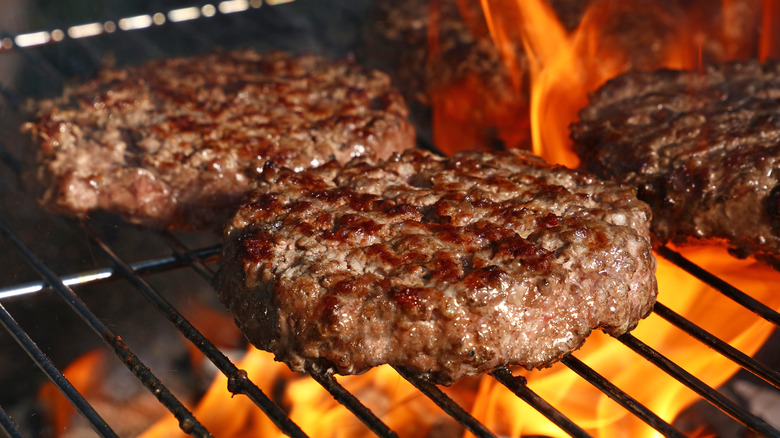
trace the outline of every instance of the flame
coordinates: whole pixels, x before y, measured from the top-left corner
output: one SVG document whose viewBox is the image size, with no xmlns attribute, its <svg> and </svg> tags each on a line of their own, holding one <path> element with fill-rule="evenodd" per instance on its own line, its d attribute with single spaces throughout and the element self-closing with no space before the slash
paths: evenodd
<svg viewBox="0 0 780 438">
<path fill-rule="evenodd" d="M 108 424 L 121 436 L 134 436 L 162 417 L 165 411 L 164 407 L 155 400 L 154 396 L 142 388 L 131 386 L 135 383 L 135 378 L 117 362 L 110 351 L 103 349 L 97 349 L 86 353 L 67 366 L 63 373 L 73 386 Z M 90 436 L 94 434 L 86 420 L 81 417 L 73 406 L 51 382 L 41 386 L 38 395 L 42 413 L 47 422 L 47 436 Z"/>
<path fill-rule="evenodd" d="M 621 22 L 637 19 L 630 14 L 647 9 L 647 2 L 602 0 L 593 2 L 584 15 L 578 28 L 571 34 L 564 28 L 550 4 L 543 0 L 481 0 L 492 39 L 513 77 L 523 77 L 526 73 L 516 54 L 521 46 L 530 70 L 530 120 L 533 151 L 548 161 L 574 167 L 578 166 L 578 159 L 571 150 L 568 126 L 576 120 L 578 111 L 586 105 L 588 95 L 609 79 L 634 67 L 653 68 L 688 68 L 694 65 L 698 51 L 695 44 L 662 45 L 668 40 L 676 39 L 671 35 L 684 35 L 685 26 L 675 27 L 670 24 L 674 17 L 661 12 L 643 15 L 649 21 L 655 19 L 658 27 L 672 34 L 652 41 L 653 47 L 641 47 L 648 54 L 641 56 L 631 52 L 639 47 L 624 47 L 625 42 L 608 33 Z M 627 32 L 619 27 L 615 32 Z"/>
<path fill-rule="evenodd" d="M 275 425 L 245 397 L 233 397 L 227 390 L 227 377 L 219 373 L 207 392 L 194 410 L 193 413 L 208 430 L 220 436 L 238 437 L 261 436 L 278 436 L 279 432 Z M 267 394 L 273 393 L 274 383 L 290 377 L 290 372 L 286 367 L 274 362 L 272 357 L 251 348 L 243 360 L 239 363 L 240 367 L 248 371 L 250 377 L 261 390 Z M 180 429 L 177 419 L 170 415 L 155 425 L 140 436 L 147 438 L 154 437 L 187 437 Z"/>
<path fill-rule="evenodd" d="M 99 350 L 94 350 L 81 356 L 67 367 L 63 374 L 80 393 L 89 393 L 93 391 L 97 382 L 93 375 L 105 375 L 105 361 Z M 76 414 L 75 409 L 53 384 L 46 384 L 39 390 L 39 399 L 44 411 L 48 413 L 49 421 L 55 431 L 65 431 Z"/>
<path fill-rule="evenodd" d="M 273 355 L 250 347 L 245 357 L 237 364 L 264 393 L 273 397 L 277 404 L 287 409 L 289 416 L 307 435 L 321 437 L 352 437 L 375 436 L 368 428 L 313 379 L 291 372 L 286 365 L 274 361 Z M 450 421 L 433 402 L 400 376 L 390 366 L 379 366 L 362 375 L 340 377 L 337 381 L 401 436 L 416 437 L 429 436 L 430 431 L 438 428 Z M 215 435 L 238 438 L 259 436 L 270 437 L 286 437 L 264 413 L 245 396 L 233 396 L 227 389 L 227 377 L 219 375 L 192 413 Z M 185 437 L 176 419 L 170 416 L 156 424 L 143 434 L 142 438 Z M 463 406 L 471 406 L 475 389 L 475 380 L 467 378 L 447 389 L 448 394 Z"/>
</svg>

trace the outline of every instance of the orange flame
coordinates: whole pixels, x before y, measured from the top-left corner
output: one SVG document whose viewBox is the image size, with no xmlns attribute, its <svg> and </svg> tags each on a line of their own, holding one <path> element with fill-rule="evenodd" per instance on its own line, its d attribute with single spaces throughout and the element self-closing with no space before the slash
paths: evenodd
<svg viewBox="0 0 780 438">
<path fill-rule="evenodd" d="M 352 437 L 375 436 L 368 428 L 314 380 L 291 372 L 287 366 L 275 361 L 270 353 L 250 348 L 245 357 L 237 366 L 246 371 L 250 379 L 267 395 L 276 396 L 275 402 L 288 410 L 289 416 L 307 435 L 321 437 Z M 339 377 L 339 383 L 382 419 L 389 427 L 401 436 L 416 437 L 429 436 L 431 431 L 447 426 L 448 419 L 431 400 L 424 396 L 388 366 L 381 366 L 371 370 L 364 375 Z M 219 436 L 234 437 L 286 437 L 264 413 L 247 398 L 243 396 L 234 397 L 227 391 L 227 377 L 219 375 L 193 413 L 207 429 Z M 174 417 L 170 416 L 145 432 L 141 438 L 160 438 L 185 437 Z M 464 379 L 446 391 L 463 406 L 471 406 L 475 385 L 473 379 Z"/>
<path fill-rule="evenodd" d="M 530 119 L 533 151 L 551 162 L 577 167 L 578 160 L 571 150 L 567 127 L 577 119 L 577 112 L 587 104 L 587 96 L 607 80 L 634 67 L 658 67 L 681 68 L 694 66 L 697 50 L 694 45 L 663 45 L 664 41 L 676 39 L 672 35 L 661 36 L 649 42 L 660 47 L 623 47 L 624 41 L 612 35 L 605 35 L 621 21 L 630 21 L 637 10 L 645 10 L 647 2 L 615 1 L 610 0 L 596 1 L 588 8 L 577 29 L 571 34 L 563 27 L 552 7 L 545 0 L 481 0 L 491 35 L 513 77 L 526 74 L 516 58 L 517 46 L 522 45 L 530 67 Z M 648 15 L 647 20 L 657 20 L 657 28 L 678 35 L 684 33 L 684 27 L 675 28 L 669 24 L 674 17 L 660 13 Z M 647 55 L 631 54 L 632 50 L 646 50 Z M 620 27 L 614 32 L 628 32 Z"/>
<path fill-rule="evenodd" d="M 500 59 L 496 59 L 491 46 L 483 41 L 488 31 L 478 8 L 466 0 L 443 0 L 456 3 L 468 30 L 478 38 L 468 50 L 473 50 L 473 54 L 461 64 L 453 65 L 442 70 L 438 66 L 447 64 L 452 55 L 440 40 L 441 0 L 431 0 L 429 10 L 427 71 L 436 77 L 431 83 L 430 97 L 433 116 L 433 142 L 440 150 L 450 154 L 460 150 L 489 150 L 497 147 L 530 148 L 527 98 L 525 98 L 527 83 L 523 67 L 510 75 L 506 73 Z M 512 56 L 505 52 L 504 57 Z"/>
<path fill-rule="evenodd" d="M 68 367 L 64 374 L 74 387 L 82 393 L 92 392 L 97 382 L 92 376 L 96 375 L 104 375 L 104 360 L 99 351 L 95 350 L 82 355 Z M 75 409 L 53 384 L 46 384 L 39 390 L 39 399 L 43 407 L 44 411 L 48 413 L 50 423 L 55 431 L 61 431 L 66 430 L 76 413 Z"/>
</svg>

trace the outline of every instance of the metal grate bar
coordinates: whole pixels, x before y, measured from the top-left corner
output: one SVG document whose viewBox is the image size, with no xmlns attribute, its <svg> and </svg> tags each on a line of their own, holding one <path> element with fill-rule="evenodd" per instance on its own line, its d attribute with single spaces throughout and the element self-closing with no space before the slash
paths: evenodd
<svg viewBox="0 0 780 438">
<path fill-rule="evenodd" d="M 230 365 L 234 371 L 230 372 L 221 371 L 228 377 L 228 390 L 234 394 L 242 394 L 247 397 L 257 406 L 279 427 L 281 431 L 287 435 L 296 438 L 298 437 L 303 438 L 308 437 L 277 405 L 264 394 L 262 390 L 253 383 L 248 377 L 246 371 L 238 369 L 231 362 Z"/>
<path fill-rule="evenodd" d="M 780 313 L 767 306 L 736 288 L 728 283 L 690 261 L 679 253 L 665 246 L 656 249 L 656 253 L 670 261 L 705 283 L 716 289 L 729 298 L 765 319 L 777 325 L 780 325 Z"/>
<path fill-rule="evenodd" d="M 66 78 L 64 74 L 46 58 L 35 52 L 35 51 L 17 48 L 14 52 L 20 54 L 29 61 L 29 63 L 45 77 L 47 81 L 51 81 L 55 86 L 60 87 L 66 82 Z"/>
<path fill-rule="evenodd" d="M 772 369 L 759 362 L 711 334 L 667 307 L 660 303 L 656 303 L 654 309 L 655 313 L 703 343 L 741 366 L 746 370 L 776 387 L 780 389 L 780 372 Z"/>
<path fill-rule="evenodd" d="M 571 436 L 579 438 L 587 438 L 592 436 L 542 398 L 528 387 L 526 379 L 518 376 L 513 376 L 507 368 L 502 368 L 492 372 L 491 375 L 520 398 L 533 407 L 543 415 Z"/>
<path fill-rule="evenodd" d="M 165 272 L 186 266 L 188 262 L 177 255 L 153 259 L 132 264 L 132 269 L 139 274 L 149 274 L 159 272 Z M 82 285 L 117 279 L 113 267 L 97 269 L 60 277 L 61 281 L 67 286 Z M 0 289 L 0 300 L 8 297 L 39 292 L 46 287 L 46 283 L 42 281 L 34 281 Z M 216 255 L 220 252 L 220 245 L 193 250 L 189 253 L 191 257 L 203 260 Z"/>
<path fill-rule="evenodd" d="M 72 385 L 28 335 L 19 325 L 2 304 L 0 304 L 0 322 L 9 332 L 36 364 L 82 416 L 86 419 L 97 433 L 105 437 L 114 437 L 118 436 L 99 415 L 94 409 Z M 0 418 L 0 422 L 6 430 L 12 430 L 16 428 L 13 422 L 7 423 L 5 418 Z M 2 416 L 7 418 L 7 414 L 3 411 Z M 19 433 L 18 428 L 15 433 Z"/>
<path fill-rule="evenodd" d="M 22 174 L 22 164 L 20 160 L 9 153 L 6 147 L 0 142 L 0 162 L 7 166 L 17 177 Z M 4 96 L 2 83 L 0 83 L 0 96 Z"/>
<path fill-rule="evenodd" d="M 109 256 L 119 272 L 123 276 L 130 282 L 161 312 L 174 324 L 176 328 L 200 350 L 224 374 L 233 382 L 232 388 L 248 397 L 287 435 L 293 437 L 305 437 L 306 435 L 286 414 L 281 408 L 277 405 L 246 377 L 245 371 L 239 369 L 217 348 L 141 277 L 133 270 L 131 266 L 116 255 L 105 242 L 101 239 L 90 229 L 85 224 L 81 223 L 81 227 L 85 234 L 91 239 Z"/>
<path fill-rule="evenodd" d="M 183 260 L 199 274 L 200 276 L 208 281 L 212 281 L 215 274 L 215 271 L 207 265 L 204 257 L 192 252 L 175 236 L 170 231 L 166 231 L 161 233 L 163 237 L 175 252 L 176 256 Z M 219 246 L 220 250 L 221 253 L 221 246 Z"/>
<path fill-rule="evenodd" d="M 409 370 L 402 367 L 394 367 L 396 371 L 435 403 L 446 413 L 463 425 L 476 436 L 481 437 L 495 437 L 497 436 L 455 402 L 435 385 L 418 377 L 415 372 Z"/>
<path fill-rule="evenodd" d="M 317 370 L 307 369 L 309 375 L 321 385 L 340 403 L 346 407 L 353 413 L 378 436 L 383 437 L 396 438 L 399 436 L 385 424 L 368 408 L 364 405 L 352 394 L 339 384 L 331 374 L 319 372 Z"/>
<path fill-rule="evenodd" d="M 560 361 L 584 379 L 591 383 L 605 394 L 666 437 L 670 437 L 685 438 L 686 436 L 640 403 L 599 374 L 583 362 L 573 356 L 570 355 L 565 357 Z"/>
<path fill-rule="evenodd" d="M 9 438 L 22 438 L 23 436 L 18 428 L 9 415 L 0 407 L 0 427 L 2 427 L 2 430 L 6 432 Z"/>
<path fill-rule="evenodd" d="M 16 110 L 22 105 L 23 99 L 19 95 L 4 84 L 0 81 L 0 96 L 9 104 L 12 109 Z M 15 165 L 8 166 L 18 175 L 21 169 L 19 162 L 15 160 L 11 162 Z M 5 156 L 2 160 L 7 163 Z M 2 39 L 1 35 L 0 39 Z"/>
<path fill-rule="evenodd" d="M 780 431 L 772 427 L 764 421 L 748 412 L 685 370 L 675 363 L 648 346 L 629 333 L 626 333 L 616 338 L 621 342 L 690 389 L 696 392 L 711 404 L 752 430 L 764 436 L 780 438 Z"/>
<path fill-rule="evenodd" d="M 112 333 L 88 308 L 85 303 L 48 268 L 7 226 L 4 221 L 0 221 L 0 232 L 25 256 L 27 260 L 52 287 L 57 293 L 86 324 L 108 344 L 123 363 L 160 402 L 178 419 L 183 431 L 192 435 L 204 437 L 212 436 L 192 415 L 187 409 L 162 383 L 124 343 L 120 337 Z"/>
</svg>

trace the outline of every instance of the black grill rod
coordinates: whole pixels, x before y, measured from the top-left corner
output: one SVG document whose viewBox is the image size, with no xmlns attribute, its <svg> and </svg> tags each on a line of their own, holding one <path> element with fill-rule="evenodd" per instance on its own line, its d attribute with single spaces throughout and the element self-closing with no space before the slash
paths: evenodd
<svg viewBox="0 0 780 438">
<path fill-rule="evenodd" d="M 378 436 L 385 437 L 397 438 L 397 434 L 393 431 L 385 424 L 369 409 L 335 380 L 332 375 L 312 369 L 307 369 L 309 375 L 325 389 L 340 403 L 346 407 Z M 183 257 L 187 257 L 193 264 L 193 268 L 207 280 L 213 281 L 214 271 L 198 259 L 190 256 L 187 247 L 175 236 L 169 232 L 164 232 L 163 235 L 169 243 L 174 251 Z"/>
<path fill-rule="evenodd" d="M 238 368 L 169 303 L 157 292 L 125 262 L 116 255 L 111 248 L 84 223 L 80 223 L 81 228 L 103 251 L 111 259 L 119 273 L 138 289 L 156 308 L 166 316 L 184 336 L 188 339 L 227 377 L 229 382 L 228 389 L 235 393 L 245 394 L 256 405 L 288 436 L 302 438 L 308 436 L 287 415 L 281 408 L 277 405 L 258 387 L 246 377 L 246 372 Z"/>
<path fill-rule="evenodd" d="M 17 178 L 21 175 L 23 166 L 20 160 L 9 152 L 7 147 L 2 143 L 0 143 L 0 161 L 10 169 L 14 174 Z M 1 82 L 0 85 L 0 95 L 4 95 L 4 88 Z"/>
<path fill-rule="evenodd" d="M 613 384 L 608 380 L 571 354 L 562 358 L 561 362 L 581 377 L 586 380 L 637 417 L 662 434 L 666 437 L 686 438 L 686 435 L 676 429 L 645 406 Z"/>
<path fill-rule="evenodd" d="M 770 384 L 780 389 L 780 372 L 779 372 L 768 367 L 721 340 L 657 301 L 654 308 L 654 312 L 658 315 L 703 343 L 739 365 L 746 370 Z"/>
<path fill-rule="evenodd" d="M 60 277 L 63 283 L 69 286 L 79 286 L 87 284 L 98 284 L 118 279 L 112 267 L 84 271 Z M 170 271 L 187 265 L 187 261 L 177 256 L 162 257 L 134 263 L 130 266 L 138 273 L 147 274 Z M 46 287 L 46 283 L 42 281 L 34 281 L 0 288 L 0 299 L 7 297 L 39 292 Z M 202 248 L 191 251 L 191 257 L 202 260 L 219 254 L 222 246 L 217 246 Z"/>
<path fill-rule="evenodd" d="M 169 230 L 161 233 L 163 237 L 179 258 L 186 261 L 189 266 L 198 273 L 201 277 L 210 282 L 212 281 L 215 274 L 214 270 L 206 264 L 203 258 L 196 254 L 195 254 L 174 235 Z"/>
<path fill-rule="evenodd" d="M 40 72 L 58 88 L 63 86 L 66 80 L 65 76 L 62 71 L 51 62 L 44 57 L 32 50 L 14 45 L 13 50 L 31 63 L 33 67 Z M 0 37 L 1 38 L 9 34 L 2 34 Z"/>
<path fill-rule="evenodd" d="M 394 368 L 402 377 L 408 381 L 440 407 L 442 410 L 464 426 L 477 437 L 498 437 L 470 414 L 455 402 L 435 385 L 419 377 L 416 372 L 407 369 L 396 365 Z"/>
<path fill-rule="evenodd" d="M 74 407 L 89 423 L 98 434 L 104 437 L 119 437 L 57 368 L 17 322 L 2 304 L 0 304 L 0 322 L 9 332 L 35 363 Z M 5 430 L 15 436 L 21 436 L 17 427 L 4 411 L 0 410 L 0 422 Z"/>
<path fill-rule="evenodd" d="M 0 231 L 27 259 L 30 264 L 85 323 L 112 348 L 117 356 L 125 365 L 154 396 L 178 419 L 183 431 L 189 434 L 200 437 L 208 437 L 212 436 L 192 415 L 187 409 L 131 350 L 126 346 L 121 338 L 115 334 L 97 318 L 73 291 L 70 287 L 66 286 L 57 275 L 46 266 L 7 226 L 4 221 L 0 220 Z"/>
<path fill-rule="evenodd" d="M 332 374 L 320 371 L 307 367 L 308 374 L 324 388 L 341 404 L 348 408 L 354 414 L 372 431 L 379 437 L 397 438 L 399 436 L 384 423 L 369 409 L 364 405 L 352 394 L 336 381 Z"/>
<path fill-rule="evenodd" d="M 521 399 L 527 403 L 571 436 L 579 438 L 585 438 L 592 436 L 567 417 L 551 405 L 527 386 L 527 380 L 521 376 L 515 376 L 506 368 L 500 368 L 491 372 L 491 375 Z"/>
<path fill-rule="evenodd" d="M 733 402 L 676 364 L 629 333 L 626 333 L 616 338 L 622 343 L 674 378 L 681 383 L 698 394 L 711 404 L 750 429 L 765 437 L 780 438 L 780 432 L 762 420 Z"/>
<path fill-rule="evenodd" d="M 0 94 L 10 106 L 13 110 L 18 111 L 22 104 L 23 100 L 19 95 L 1 82 L 0 83 Z M 20 174 L 21 166 L 17 161 L 11 169 L 18 175 Z M 0 40 L 3 38 L 0 36 Z"/>
<path fill-rule="evenodd" d="M 780 325 L 780 313 L 760 302 L 704 269 L 690 261 L 679 253 L 665 246 L 654 249 L 658 254 L 670 261 L 705 283 L 716 289 L 729 298 L 763 318 L 777 325 Z"/>
<path fill-rule="evenodd" d="M 0 407 L 0 426 L 7 434 L 11 438 L 23 438 L 23 435 L 10 416 Z"/>
</svg>

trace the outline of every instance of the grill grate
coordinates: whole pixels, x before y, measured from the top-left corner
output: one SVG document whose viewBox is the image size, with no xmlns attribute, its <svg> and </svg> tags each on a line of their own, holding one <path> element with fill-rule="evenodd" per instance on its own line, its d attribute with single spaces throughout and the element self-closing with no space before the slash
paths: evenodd
<svg viewBox="0 0 780 438">
<path fill-rule="evenodd" d="M 59 277 L 13 228 L 0 218 L 0 233 L 37 271 L 41 281 L 16 285 L 0 290 L 0 321 L 13 338 L 89 423 L 100 436 L 112 437 L 118 435 L 73 386 L 13 317 L 3 304 L 3 299 L 52 289 L 125 364 L 137 378 L 179 421 L 182 430 L 194 436 L 212 436 L 200 422 L 93 312 L 74 292 L 74 288 L 106 282 L 125 282 L 140 294 L 228 378 L 228 388 L 232 393 L 245 395 L 289 437 L 306 437 L 305 433 L 272 398 L 267 395 L 217 347 L 196 328 L 197 321 L 190 322 L 144 278 L 152 274 L 165 274 L 183 268 L 208 281 L 215 275 L 211 264 L 219 254 L 219 246 L 195 246 L 185 243 L 171 232 L 160 232 L 159 236 L 167 245 L 170 255 L 131 263 L 124 258 L 88 224 L 68 222 L 69 226 L 90 241 L 110 262 L 110 266 Z M 705 400 L 762 436 L 780 437 L 780 432 L 684 370 L 678 365 L 630 334 L 618 337 L 619 341 L 698 394 Z M 775 387 L 780 388 L 780 374 L 724 342 L 659 302 L 654 309 L 656 314 L 686 333 Z M 665 436 L 681 437 L 685 435 L 577 358 L 576 354 L 563 358 L 562 363 L 638 418 Z M 661 247 L 657 253 L 747 309 L 777 326 L 780 322 L 779 313 L 696 265 L 669 248 Z M 578 437 L 590 436 L 583 428 L 529 388 L 524 378 L 515 376 L 506 368 L 491 372 L 492 377 L 571 436 Z M 395 432 L 330 374 L 309 369 L 309 375 L 379 437 L 398 437 Z M 440 389 L 399 367 L 396 371 L 470 432 L 479 437 L 497 436 Z M 0 36 L 0 52 L 19 53 L 57 88 L 72 72 L 63 71 L 44 54 L 18 46 L 26 40 Z M 188 35 L 187 40 L 199 49 L 205 49 L 218 44 L 186 21 L 175 28 Z M 145 34 L 127 32 L 128 37 L 149 54 L 166 54 Z M 23 436 L 21 430 L 5 410 L 0 407 L 0 428 L 13 438 Z M 91 40 L 72 38 L 98 64 L 100 57 Z M 0 158 L 12 172 L 19 173 L 21 166 L 7 151 L 0 147 Z M 22 100 L 0 83 L 0 90 L 10 107 L 16 107 Z M 101 35 L 108 37 L 110 26 L 104 21 Z M 171 22 L 176 15 L 169 13 L 164 15 Z M 201 17 L 206 9 L 196 8 Z M 236 13 L 235 20 L 247 20 Z M 252 9 L 259 2 L 247 3 Z"/>
</svg>

